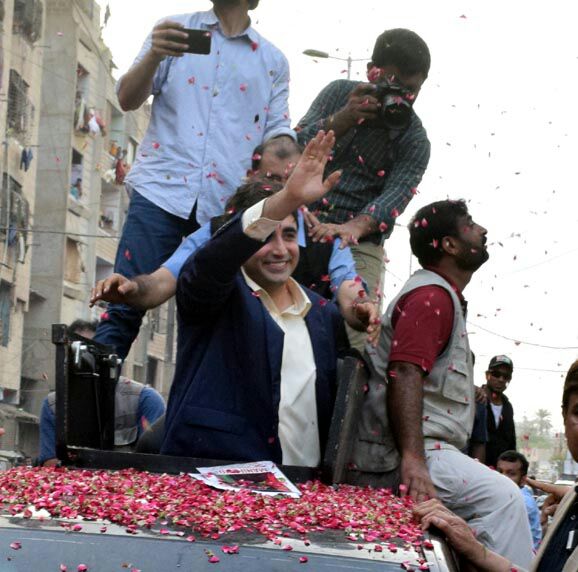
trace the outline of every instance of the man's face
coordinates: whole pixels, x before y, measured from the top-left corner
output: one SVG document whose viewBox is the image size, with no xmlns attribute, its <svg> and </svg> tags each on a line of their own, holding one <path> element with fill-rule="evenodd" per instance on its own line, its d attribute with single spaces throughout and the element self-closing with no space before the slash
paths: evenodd
<svg viewBox="0 0 578 572">
<path fill-rule="evenodd" d="M 578 393 L 574 392 L 570 394 L 567 409 L 563 412 L 565 432 L 568 448 L 574 460 L 578 462 Z"/>
<path fill-rule="evenodd" d="M 414 95 L 414 102 L 417 97 L 426 78 L 421 72 L 413 75 L 406 75 L 402 74 L 398 67 L 394 65 L 388 65 L 384 67 L 377 68 L 371 61 L 368 67 L 368 78 L 371 83 L 377 84 L 385 78 L 391 79 L 409 91 Z M 378 74 L 376 70 L 380 71 Z"/>
<path fill-rule="evenodd" d="M 499 365 L 486 372 L 486 376 L 487 384 L 491 391 L 498 394 L 502 394 L 507 388 L 512 376 L 512 372 L 507 366 Z"/>
<path fill-rule="evenodd" d="M 497 464 L 497 471 L 512 480 L 517 486 L 522 487 L 525 483 L 526 477 L 522 472 L 522 463 L 519 461 L 512 461 L 499 460 Z"/>
<path fill-rule="evenodd" d="M 281 222 L 269 242 L 250 258 L 243 266 L 248 276 L 266 291 L 273 290 L 285 284 L 297 266 L 299 259 L 299 247 L 297 241 L 297 224 L 294 217 L 290 215 Z"/>
<path fill-rule="evenodd" d="M 475 272 L 488 260 L 489 256 L 486 245 L 487 239 L 487 230 L 483 227 L 474 222 L 470 215 L 461 216 L 458 225 L 458 241 L 460 245 L 459 251 L 455 257 L 457 266 L 462 270 Z"/>
<path fill-rule="evenodd" d="M 301 155 L 298 151 L 281 160 L 273 150 L 265 150 L 261 159 L 258 173 L 264 176 L 269 176 L 278 177 L 284 181 L 290 176 Z"/>
</svg>

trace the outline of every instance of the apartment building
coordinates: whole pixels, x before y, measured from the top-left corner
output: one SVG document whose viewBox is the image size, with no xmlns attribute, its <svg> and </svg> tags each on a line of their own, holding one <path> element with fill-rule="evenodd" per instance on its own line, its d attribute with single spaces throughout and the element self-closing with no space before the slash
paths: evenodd
<svg viewBox="0 0 578 572">
<path fill-rule="evenodd" d="M 129 201 L 123 182 L 125 175 L 133 161 L 149 120 L 148 105 L 135 112 L 122 113 L 116 97 L 113 58 L 101 37 L 100 8 L 94 0 L 45 0 L 45 46 L 42 67 L 42 95 L 39 114 L 35 214 L 32 229 L 32 247 L 29 304 L 24 323 L 25 343 L 22 350 L 22 377 L 19 404 L 37 420 L 43 399 L 54 386 L 54 351 L 51 341 L 51 324 L 70 323 L 77 319 L 97 319 L 106 307 L 88 308 L 90 290 L 96 281 L 112 273 L 119 238 Z M 124 366 L 124 374 L 153 386 L 166 396 L 172 379 L 174 347 L 174 306 L 167 306 L 153 311 L 145 321 L 142 332 Z M 37 432 L 19 440 L 19 449 L 32 456 L 36 455 L 38 437 Z"/>
<path fill-rule="evenodd" d="M 39 150 L 38 141 L 39 110 L 41 106 L 44 14 L 44 4 L 39 0 L 2 0 L 0 4 L 0 132 L 1 136 L 0 155 L 1 178 L 0 185 L 0 426 L 3 430 L 0 442 L 0 450 L 19 450 L 19 443 L 37 432 L 37 419 L 22 409 L 21 372 L 21 354 L 28 341 L 24 333 L 24 319 L 30 303 L 31 253 L 34 237 L 30 232 L 35 205 L 35 192 Z"/>
</svg>

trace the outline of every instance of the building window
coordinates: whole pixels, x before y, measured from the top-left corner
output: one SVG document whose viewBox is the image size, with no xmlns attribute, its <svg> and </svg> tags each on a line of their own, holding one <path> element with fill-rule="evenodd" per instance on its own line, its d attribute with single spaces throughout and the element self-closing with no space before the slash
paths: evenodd
<svg viewBox="0 0 578 572">
<path fill-rule="evenodd" d="M 14 210 L 13 201 L 14 195 L 22 195 L 22 187 L 18 182 L 6 173 L 4 173 L 2 179 L 2 186 L 0 190 L 0 236 L 5 236 L 13 222 L 13 218 L 12 214 Z M 9 203 L 10 198 L 10 214 L 8 213 Z"/>
<path fill-rule="evenodd" d="M 74 284 L 79 284 L 82 279 L 82 275 L 85 271 L 82 254 L 82 245 L 77 241 L 67 237 L 66 243 L 65 280 Z"/>
<path fill-rule="evenodd" d="M 77 4 L 86 15 L 91 19 L 93 18 L 94 12 L 94 0 L 77 0 Z"/>
<path fill-rule="evenodd" d="M 14 5 L 13 33 L 21 35 L 29 42 L 33 43 L 40 39 L 42 31 L 43 15 L 43 3 L 39 0 L 15 0 Z"/>
<path fill-rule="evenodd" d="M 156 388 L 157 384 L 156 381 L 157 379 L 158 361 L 156 358 L 148 357 L 147 363 L 146 380 L 146 385 L 151 387 Z"/>
<path fill-rule="evenodd" d="M 77 201 L 81 199 L 83 195 L 82 185 L 83 175 L 83 155 L 73 149 L 72 154 L 71 168 L 70 185 L 69 193 Z"/>
<path fill-rule="evenodd" d="M 29 86 L 16 71 L 11 69 L 9 80 L 8 105 L 7 126 L 10 133 L 15 136 L 19 137 L 27 133 L 33 124 L 34 114 L 34 107 L 28 99 L 28 94 Z"/>
<path fill-rule="evenodd" d="M 165 306 L 159 306 L 149 311 L 148 313 L 150 326 L 150 336 L 153 340 L 154 334 L 167 335 L 167 310 Z"/>
<path fill-rule="evenodd" d="M 77 84 L 75 100 L 75 114 L 74 121 L 75 129 L 80 132 L 87 133 L 89 132 L 88 124 L 90 117 L 90 111 L 87 105 L 90 77 L 88 72 L 84 67 L 79 64 L 77 67 Z"/>
<path fill-rule="evenodd" d="M 133 372 L 132 379 L 138 382 L 143 383 L 143 377 L 144 369 L 143 365 L 135 363 L 133 366 Z"/>
<path fill-rule="evenodd" d="M 8 347 L 10 336 L 10 327 L 11 309 L 12 305 L 11 303 L 12 289 L 9 284 L 3 281 L 0 281 L 0 345 L 4 347 Z"/>
<path fill-rule="evenodd" d="M 0 237 L 5 237 L 8 232 L 8 245 L 11 247 L 17 244 L 25 251 L 19 254 L 19 261 L 25 252 L 26 233 L 29 227 L 30 214 L 30 210 L 28 202 L 22 195 L 22 188 L 20 184 L 10 176 L 4 173 L 2 179 L 2 186 L 0 190 Z"/>
</svg>

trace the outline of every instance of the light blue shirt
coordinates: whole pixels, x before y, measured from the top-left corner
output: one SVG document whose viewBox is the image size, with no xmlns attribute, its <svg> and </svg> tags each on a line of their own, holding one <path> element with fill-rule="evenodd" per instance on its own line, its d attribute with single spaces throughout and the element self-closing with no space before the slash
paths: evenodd
<svg viewBox="0 0 578 572">
<path fill-rule="evenodd" d="M 331 288 L 334 295 L 345 280 L 354 280 L 357 275 L 355 264 L 351 251 L 349 247 L 342 249 L 338 248 L 341 242 L 339 238 L 334 240 L 332 252 L 329 263 L 328 273 L 330 278 Z M 173 254 L 162 266 L 166 268 L 177 278 L 182 267 L 190 256 L 205 244 L 211 237 L 210 223 L 204 225 L 198 230 L 187 237 Z M 299 210 L 298 217 L 298 243 L 300 247 L 305 247 L 306 243 L 303 216 Z"/>
<path fill-rule="evenodd" d="M 521 490 L 524 500 L 527 512 L 531 530 L 534 550 L 537 550 L 540 544 L 542 537 L 542 530 L 540 522 L 540 512 L 530 489 L 525 485 Z"/>
<path fill-rule="evenodd" d="M 227 37 L 222 33 L 218 19 L 212 11 L 172 16 L 170 20 L 181 23 L 187 28 L 211 30 L 212 46 L 210 55 L 185 54 L 182 58 L 167 57 L 160 65 L 154 77 L 152 91 L 154 96 L 150 123 L 126 182 L 130 187 L 164 210 L 181 218 L 188 219 L 197 201 L 196 220 L 202 225 L 212 217 L 222 214 L 227 199 L 233 194 L 250 167 L 253 149 L 267 139 L 285 134 L 295 138 L 288 111 L 289 65 L 281 51 L 250 27 L 237 37 Z M 134 63 L 139 62 L 150 49 L 152 41 L 150 33 Z"/>
</svg>

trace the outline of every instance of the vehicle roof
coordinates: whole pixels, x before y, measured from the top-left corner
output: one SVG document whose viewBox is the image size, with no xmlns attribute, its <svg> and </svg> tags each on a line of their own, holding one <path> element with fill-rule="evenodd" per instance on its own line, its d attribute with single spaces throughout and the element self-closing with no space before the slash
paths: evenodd
<svg viewBox="0 0 578 572">
<path fill-rule="evenodd" d="M 375 552 L 375 543 L 359 544 L 345 541 L 342 533 L 332 531 L 311 535 L 308 547 L 301 539 L 283 538 L 279 546 L 257 534 L 235 533 L 216 540 L 198 540 L 191 542 L 173 530 L 168 534 L 161 533 L 161 527 L 141 530 L 135 535 L 127 533 L 125 528 L 102 521 L 90 521 L 53 519 L 36 516 L 30 519 L 18 516 L 0 515 L 0 572 L 40 570 L 60 570 L 60 564 L 66 564 L 68 571 L 76 571 L 79 564 L 85 564 L 89 572 L 93 570 L 111 571 L 124 569 L 145 571 L 190 570 L 216 570 L 209 558 L 213 555 L 219 559 L 217 570 L 247 572 L 303 569 L 297 567 L 307 564 L 314 570 L 333 569 L 373 571 L 400 570 L 403 562 L 410 564 L 415 571 L 419 567 L 418 556 L 414 549 L 407 550 L 402 547 L 395 553 L 386 550 Z M 431 570 L 447 570 L 447 563 L 441 552 L 442 545 L 434 539 L 437 550 L 425 552 Z M 223 546 L 239 546 L 238 554 L 224 554 Z M 83 529 L 73 532 L 71 527 L 79 523 Z M 20 547 L 16 549 L 9 547 L 15 543 Z M 305 557 L 308 562 L 300 562 Z"/>
</svg>

